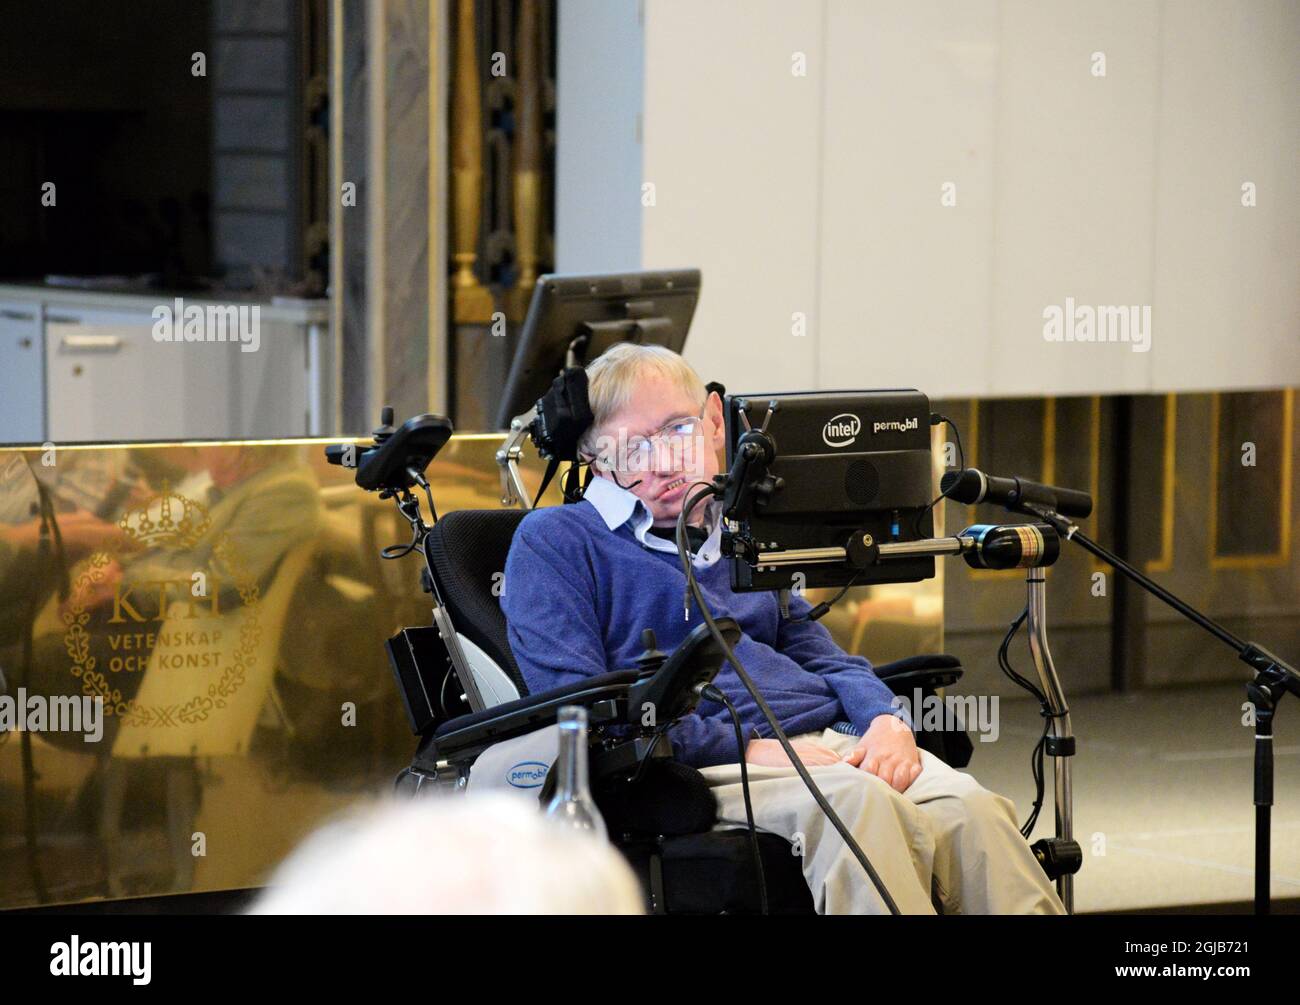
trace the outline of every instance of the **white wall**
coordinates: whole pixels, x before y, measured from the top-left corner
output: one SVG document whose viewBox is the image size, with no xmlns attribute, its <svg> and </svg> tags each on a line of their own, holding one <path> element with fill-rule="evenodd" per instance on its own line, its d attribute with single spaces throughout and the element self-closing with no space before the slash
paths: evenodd
<svg viewBox="0 0 1300 1005">
<path fill-rule="evenodd" d="M 1160 389 L 1300 384 L 1300 204 L 1296 188 L 1300 145 L 1300 5 L 1290 1 L 1233 5 L 1196 0 L 1167 3 L 1163 9 L 1163 63 L 1156 221 L 1157 249 L 1154 283 L 1165 329 L 1177 336 L 1177 350 L 1154 354 L 1153 386 Z M 1250 210 L 1240 207 L 1240 185 L 1249 179 L 1258 186 L 1258 206 Z"/>
<path fill-rule="evenodd" d="M 557 11 L 557 137 L 556 236 L 556 272 L 585 273 L 634 270 L 640 267 L 640 221 L 641 149 L 639 132 L 642 101 L 644 44 L 638 0 L 562 0 Z"/>
<path fill-rule="evenodd" d="M 818 4 L 771 0 L 646 3 L 646 50 L 644 179 L 655 186 L 656 205 L 642 210 L 642 260 L 646 268 L 697 265 L 703 270 L 702 296 L 687 346 L 687 356 L 706 380 L 721 379 L 734 389 L 756 391 L 812 387 L 816 383 L 817 335 L 797 339 L 791 335 L 792 314 L 803 311 L 816 331 L 818 238 L 820 226 L 819 189 L 816 181 L 822 100 L 819 77 L 796 78 L 791 75 L 791 52 L 804 51 L 814 67 L 822 64 L 823 43 Z"/>
<path fill-rule="evenodd" d="M 914 385 L 937 397 L 1172 391 L 1300 385 L 1300 203 L 1293 189 L 1300 124 L 1295 53 L 1300 50 L 1300 5 L 1283 0 L 1223 4 L 1209 0 L 917 0 L 913 3 L 854 0 L 645 0 L 642 177 L 655 186 L 655 206 L 636 206 L 643 267 L 700 265 L 705 289 L 687 353 L 703 374 L 739 389 Z M 1052 343 L 1043 339 L 1043 309 L 1069 298 L 1084 304 L 1152 307 L 1152 351 L 1140 354 L 1125 344 Z M 582 138 L 560 120 L 560 151 L 569 158 Z M 606 221 L 633 237 L 624 206 Z M 1258 206 L 1242 207 L 1241 185 L 1257 185 Z M 572 202 L 560 207 L 561 226 L 588 207 Z M 956 184 L 956 207 L 939 202 L 943 183 Z M 805 338 L 791 334 L 796 311 L 809 320 Z M 791 74 L 795 52 L 806 56 L 807 76 Z M 1094 52 L 1105 53 L 1106 76 L 1092 74 Z M 605 227 L 592 249 L 613 240 Z M 569 29 L 600 30 L 596 19 Z"/>
</svg>

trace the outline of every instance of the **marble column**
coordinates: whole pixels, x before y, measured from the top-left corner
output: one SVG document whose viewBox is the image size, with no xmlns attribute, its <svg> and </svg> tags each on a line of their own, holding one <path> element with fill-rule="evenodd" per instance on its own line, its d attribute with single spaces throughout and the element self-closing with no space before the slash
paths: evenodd
<svg viewBox="0 0 1300 1005">
<path fill-rule="evenodd" d="M 333 0 L 334 93 L 340 95 L 334 147 L 334 296 L 341 365 L 341 431 L 361 434 L 376 425 L 381 405 L 392 404 L 400 420 L 421 412 L 446 410 L 446 359 L 445 118 L 445 0 Z M 355 205 L 345 205 L 343 185 L 355 184 Z"/>
</svg>

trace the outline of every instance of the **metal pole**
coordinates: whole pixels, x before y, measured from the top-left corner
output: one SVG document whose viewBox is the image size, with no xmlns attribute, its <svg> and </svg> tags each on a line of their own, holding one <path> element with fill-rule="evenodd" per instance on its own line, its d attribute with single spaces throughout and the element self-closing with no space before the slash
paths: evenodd
<svg viewBox="0 0 1300 1005">
<path fill-rule="evenodd" d="M 1073 841 L 1072 824 L 1071 758 L 1074 751 L 1074 738 L 1069 714 L 1047 641 L 1046 612 L 1046 578 L 1044 568 L 1030 568 L 1027 573 L 1028 636 L 1032 657 L 1052 716 L 1046 751 L 1054 758 L 1054 783 L 1056 834 L 1061 841 Z M 1067 912 L 1073 914 L 1073 874 L 1066 872 L 1057 879 L 1058 893 Z"/>
</svg>

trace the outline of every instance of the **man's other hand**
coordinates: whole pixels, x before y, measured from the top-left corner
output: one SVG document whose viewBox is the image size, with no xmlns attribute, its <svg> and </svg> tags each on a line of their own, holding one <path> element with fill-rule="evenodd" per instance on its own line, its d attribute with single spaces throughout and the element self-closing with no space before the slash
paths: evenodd
<svg viewBox="0 0 1300 1005">
<path fill-rule="evenodd" d="M 872 720 L 866 732 L 852 751 L 843 758 L 847 763 L 879 777 L 899 792 L 904 792 L 920 774 L 922 769 L 920 757 L 912 731 L 903 720 L 891 714 L 881 714 Z"/>
<path fill-rule="evenodd" d="M 750 742 L 746 749 L 746 762 L 762 766 L 779 767 L 791 766 L 791 762 L 787 756 L 779 741 L 774 739 L 755 739 Z M 841 760 L 840 756 L 829 748 L 810 741 L 791 741 L 791 746 L 806 766 L 835 764 Z"/>
</svg>

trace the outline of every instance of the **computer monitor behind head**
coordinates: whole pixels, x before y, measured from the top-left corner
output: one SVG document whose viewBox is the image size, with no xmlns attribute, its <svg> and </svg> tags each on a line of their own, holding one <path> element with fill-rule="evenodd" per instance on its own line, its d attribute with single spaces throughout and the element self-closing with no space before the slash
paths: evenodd
<svg viewBox="0 0 1300 1005">
<path fill-rule="evenodd" d="M 681 353 L 700 293 L 701 277 L 699 270 L 685 269 L 589 275 L 541 275 L 537 282 L 496 417 L 498 428 L 509 428 L 512 419 L 532 408 L 567 364 L 583 366 L 618 342 L 654 343 Z"/>
<path fill-rule="evenodd" d="M 729 535 L 739 557 L 732 559 L 733 591 L 836 587 L 859 584 L 919 581 L 934 576 L 934 557 L 893 558 L 858 569 L 846 561 L 784 561 L 794 556 L 780 554 L 804 549 L 847 548 L 853 535 L 868 534 L 878 544 L 919 540 L 932 536 L 931 503 L 933 484 L 929 404 L 926 395 L 912 389 L 728 395 L 725 408 L 728 469 L 734 468 L 737 446 L 747 429 L 764 425 L 776 452 L 766 472 L 780 483 L 758 494 L 750 514 Z M 777 559 L 766 565 L 753 560 L 761 555 Z"/>
</svg>

